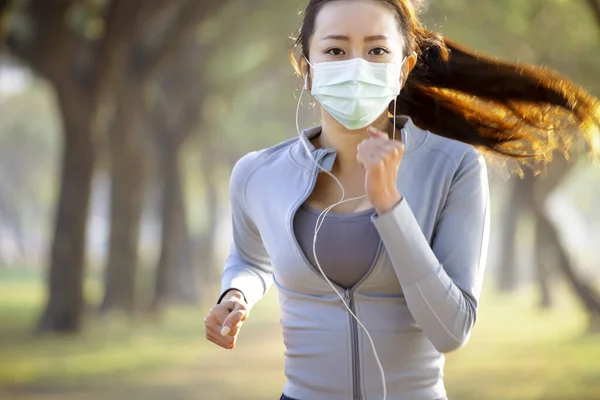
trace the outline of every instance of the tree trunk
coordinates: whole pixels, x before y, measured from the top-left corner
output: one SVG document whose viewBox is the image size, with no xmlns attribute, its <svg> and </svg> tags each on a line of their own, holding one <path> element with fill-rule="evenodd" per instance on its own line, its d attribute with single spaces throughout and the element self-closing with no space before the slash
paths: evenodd
<svg viewBox="0 0 600 400">
<path fill-rule="evenodd" d="M 206 207 L 211 217 L 208 219 L 211 220 L 206 229 L 198 239 L 196 245 L 195 259 L 199 260 L 200 264 L 199 276 L 199 280 L 203 293 L 206 288 L 211 287 L 218 278 L 218 269 L 216 265 L 216 257 L 214 247 L 214 241 L 217 227 L 216 223 L 218 212 L 218 206 L 216 201 L 211 201 L 210 198 L 216 198 L 216 189 L 208 189 L 214 194 L 207 194 L 207 202 Z"/>
<path fill-rule="evenodd" d="M 144 143 L 140 127 L 141 123 L 142 88 L 135 84 L 124 84 L 120 94 L 115 124 L 111 136 L 110 156 L 111 160 L 111 198 L 109 254 L 105 274 L 105 295 L 101 307 L 101 311 L 120 310 L 131 314 L 135 310 L 136 278 L 141 217 L 143 206 L 145 175 Z"/>
<path fill-rule="evenodd" d="M 502 248 L 497 283 L 499 292 L 510 292 L 516 290 L 518 286 L 518 266 L 516 261 L 518 226 L 519 217 L 527 213 L 531 206 L 530 186 L 533 184 L 527 175 L 522 179 L 514 178 L 509 182 L 511 191 L 505 207 L 503 219 L 504 223 L 500 247 Z"/>
<path fill-rule="evenodd" d="M 218 186 L 218 182 L 216 182 L 216 172 L 218 165 L 215 155 L 222 153 L 216 149 L 211 137 L 207 136 L 203 138 L 202 151 L 202 170 L 203 180 L 206 190 L 205 199 L 208 218 L 207 225 L 196 246 L 197 250 L 194 258 L 201 261 L 200 278 L 201 288 L 209 288 L 218 278 L 219 272 L 215 264 L 215 256 L 214 243 L 218 222 L 219 209 Z"/>
<path fill-rule="evenodd" d="M 599 327 L 600 315 L 600 295 L 595 291 L 594 286 L 584 279 L 577 276 L 574 266 L 562 243 L 557 229 L 549 219 L 544 211 L 541 207 L 534 208 L 540 224 L 540 229 L 547 233 L 550 241 L 558 256 L 558 266 L 572 289 L 575 295 L 588 315 L 589 319 L 588 332 L 593 333 L 600 333 Z"/>
<path fill-rule="evenodd" d="M 535 217 L 535 245 L 534 249 L 535 257 L 534 264 L 540 297 L 539 300 L 539 307 L 543 309 L 547 309 L 551 308 L 553 303 L 549 284 L 551 257 L 555 255 L 553 249 L 549 244 L 551 240 L 549 237 L 548 232 L 544 230 L 539 218 Z"/>
<path fill-rule="evenodd" d="M 159 311 L 166 303 L 181 302 L 196 302 L 198 298 L 197 281 L 197 275 L 191 259 L 190 241 L 182 180 L 179 162 L 179 145 L 168 138 L 169 133 L 162 133 L 164 139 L 159 147 L 160 158 L 162 167 L 161 182 L 162 199 L 161 208 L 162 215 L 161 252 L 157 268 L 155 287 L 155 296 L 152 308 Z"/>
<path fill-rule="evenodd" d="M 600 334 L 600 313 L 594 313 L 589 315 L 589 320 L 587 332 L 590 334 Z"/>
<path fill-rule="evenodd" d="M 90 200 L 95 154 L 95 135 L 91 134 L 93 109 L 85 99 L 71 91 L 66 91 L 63 84 L 63 90 L 58 89 L 58 96 L 65 135 L 61 172 L 60 191 L 56 215 L 48 281 L 49 294 L 47 303 L 37 327 L 39 333 L 53 332 L 64 333 L 75 333 L 81 329 L 84 306 L 83 288 L 87 219 Z"/>
<path fill-rule="evenodd" d="M 22 261 L 26 255 L 26 244 L 25 233 L 23 229 L 22 214 L 27 211 L 17 209 L 17 205 L 12 201 L 10 201 L 0 196 L 0 227 L 4 226 L 8 230 L 10 231 L 12 238 L 17 246 L 18 253 L 17 257 Z M 15 260 L 7 260 L 3 253 L 0 245 L 0 264 L 6 261 L 12 262 Z M 24 195 L 19 193 L 16 197 L 17 200 Z M 8 190 L 12 190 L 15 188 L 8 188 Z"/>
<path fill-rule="evenodd" d="M 588 7 L 589 7 L 595 19 L 597 27 L 600 28 L 600 1 L 598 0 L 587 0 Z"/>
</svg>

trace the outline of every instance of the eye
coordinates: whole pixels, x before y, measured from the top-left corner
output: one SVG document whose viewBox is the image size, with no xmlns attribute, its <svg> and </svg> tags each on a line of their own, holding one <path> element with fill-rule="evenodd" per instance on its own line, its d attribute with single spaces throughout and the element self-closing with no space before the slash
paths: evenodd
<svg viewBox="0 0 600 400">
<path fill-rule="evenodd" d="M 390 53 L 389 52 L 389 51 L 384 48 L 380 47 L 379 47 L 372 49 L 369 53 L 369 54 L 377 56 L 382 56 Z"/>
<path fill-rule="evenodd" d="M 334 56 L 340 56 L 345 54 L 345 53 L 342 49 L 338 48 L 332 48 L 328 50 L 327 49 L 326 53 Z"/>
</svg>

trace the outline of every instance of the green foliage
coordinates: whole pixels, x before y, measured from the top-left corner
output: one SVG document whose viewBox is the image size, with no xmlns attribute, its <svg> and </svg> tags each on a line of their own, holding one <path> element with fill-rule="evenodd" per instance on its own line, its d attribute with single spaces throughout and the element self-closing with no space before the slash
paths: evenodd
<svg viewBox="0 0 600 400">
<path fill-rule="evenodd" d="M 211 84 L 211 93 L 205 104 L 206 127 L 225 140 L 228 147 L 237 148 L 240 154 L 272 144 L 291 136 L 295 132 L 292 109 L 295 111 L 294 89 L 298 82 L 295 78 L 287 57 L 291 41 L 288 37 L 290 32 L 295 31 L 300 19 L 297 14 L 297 6 L 286 2 L 265 2 L 263 6 L 247 10 L 243 6 L 228 8 L 219 17 L 220 24 L 215 21 L 209 22 L 213 30 L 212 41 L 206 48 L 208 60 L 204 75 Z"/>
<path fill-rule="evenodd" d="M 86 39 L 92 41 L 100 39 L 105 34 L 105 29 L 104 12 L 106 8 L 107 2 L 106 0 L 86 0 L 75 2 L 69 9 L 66 16 L 66 20 L 72 30 L 76 32 Z"/>
<path fill-rule="evenodd" d="M 457 0 L 452 2 L 444 1 L 433 1 L 423 19 L 431 30 L 439 31 L 449 38 L 469 46 L 509 61 L 516 61 L 549 67 L 557 70 L 585 87 L 596 95 L 600 95 L 600 84 L 596 75 L 600 68 L 600 34 L 595 22 L 584 1 L 550 0 L 502 0 Z"/>
</svg>

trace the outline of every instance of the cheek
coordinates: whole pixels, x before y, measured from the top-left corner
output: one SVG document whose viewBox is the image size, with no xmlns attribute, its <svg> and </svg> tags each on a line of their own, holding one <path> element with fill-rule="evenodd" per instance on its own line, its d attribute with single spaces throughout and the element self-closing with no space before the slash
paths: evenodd
<svg viewBox="0 0 600 400">
<path fill-rule="evenodd" d="M 317 63 L 327 61 L 327 54 L 325 54 L 323 50 L 315 48 L 316 47 L 311 47 L 311 51 L 310 49 L 308 56 L 309 56 L 309 61 L 314 65 Z"/>
</svg>

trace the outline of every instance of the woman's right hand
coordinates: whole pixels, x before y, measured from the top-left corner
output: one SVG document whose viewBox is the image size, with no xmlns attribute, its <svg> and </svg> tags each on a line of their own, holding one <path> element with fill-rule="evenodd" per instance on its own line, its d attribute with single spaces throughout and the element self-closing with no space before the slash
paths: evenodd
<svg viewBox="0 0 600 400">
<path fill-rule="evenodd" d="M 205 330 L 205 337 L 212 342 L 226 349 L 234 349 L 239 331 L 244 322 L 248 316 L 249 312 L 248 306 L 244 299 L 244 297 L 240 291 L 234 289 L 227 293 L 220 303 L 212 307 L 208 315 L 204 318 Z"/>
</svg>

